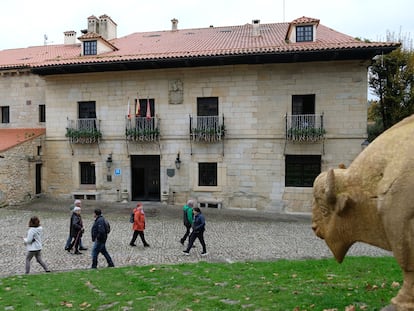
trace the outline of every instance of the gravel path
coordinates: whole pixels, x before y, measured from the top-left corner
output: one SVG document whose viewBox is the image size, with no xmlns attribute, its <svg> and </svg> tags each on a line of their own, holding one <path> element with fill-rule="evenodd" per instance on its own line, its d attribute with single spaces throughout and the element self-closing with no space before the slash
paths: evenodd
<svg viewBox="0 0 414 311">
<path fill-rule="evenodd" d="M 107 243 L 107 248 L 116 266 L 162 264 L 174 264 L 204 261 L 212 262 L 265 261 L 283 259 L 332 258 L 332 255 L 325 243 L 314 235 L 311 229 L 310 215 L 291 215 L 236 209 L 201 209 L 206 218 L 206 227 L 205 238 L 209 255 L 200 257 L 201 245 L 196 241 L 196 247 L 191 252 L 190 256 L 183 256 L 183 246 L 178 242 L 185 230 L 182 221 L 181 206 L 168 206 L 150 202 L 144 202 L 147 227 L 145 235 L 150 247 L 144 248 L 138 237 L 136 247 L 129 247 L 132 231 L 128 215 L 135 205 L 133 201 L 125 204 L 89 201 L 83 201 L 82 216 L 86 230 L 83 238 L 84 244 L 89 249 L 81 255 L 72 255 L 65 251 L 64 247 L 69 231 L 70 209 L 71 201 L 51 201 L 44 199 L 37 199 L 29 204 L 0 209 L 0 224 L 1 236 L 0 247 L 2 254 L 0 258 L 0 277 L 24 273 L 24 265 L 26 249 L 21 238 L 26 235 L 28 222 L 31 216 L 36 215 L 40 218 L 44 231 L 44 242 L 42 254 L 44 260 L 52 271 L 64 271 L 74 269 L 89 269 L 91 265 L 91 246 L 90 231 L 93 221 L 93 210 L 97 207 L 101 208 L 104 215 L 111 225 L 111 231 Z M 392 253 L 365 244 L 357 243 L 348 251 L 348 256 L 362 255 L 369 256 L 388 256 Z M 39 264 L 33 258 L 31 273 L 43 272 Z M 106 261 L 100 254 L 98 268 L 106 267 Z"/>
</svg>

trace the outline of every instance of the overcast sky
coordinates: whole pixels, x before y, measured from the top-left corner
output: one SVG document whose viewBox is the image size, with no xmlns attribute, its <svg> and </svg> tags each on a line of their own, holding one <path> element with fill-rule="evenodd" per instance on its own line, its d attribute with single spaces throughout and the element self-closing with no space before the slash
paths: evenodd
<svg viewBox="0 0 414 311">
<path fill-rule="evenodd" d="M 320 19 L 321 24 L 351 36 L 369 39 L 373 41 L 385 41 L 387 32 L 395 33 L 397 37 L 409 38 L 412 42 L 414 34 L 414 19 L 412 15 L 414 5 L 412 0 L 256 0 L 128 0 L 77 0 L 67 1 L 45 0 L 15 0 L 2 2 L 0 13 L 0 50 L 40 45 L 44 44 L 46 35 L 48 44 L 63 44 L 63 31 L 75 30 L 80 37 L 80 30 L 87 28 L 87 18 L 92 15 L 99 16 L 105 14 L 111 17 L 118 26 L 117 30 L 118 38 L 135 32 L 166 30 L 171 29 L 171 19 L 175 18 L 179 20 L 178 29 L 210 27 L 210 25 L 219 26 L 240 25 L 250 23 L 254 19 L 259 19 L 261 23 L 289 22 L 299 17 L 304 16 Z"/>
</svg>

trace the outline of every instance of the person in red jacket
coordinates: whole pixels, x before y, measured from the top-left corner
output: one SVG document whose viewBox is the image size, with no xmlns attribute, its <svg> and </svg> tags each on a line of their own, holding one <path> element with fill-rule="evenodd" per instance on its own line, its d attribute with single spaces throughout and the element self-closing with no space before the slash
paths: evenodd
<svg viewBox="0 0 414 311">
<path fill-rule="evenodd" d="M 136 246 L 135 242 L 139 234 L 145 248 L 151 246 L 146 242 L 144 234 L 145 226 L 145 215 L 143 209 L 143 204 L 139 202 L 136 207 L 136 208 L 133 209 L 134 218 L 134 222 L 132 227 L 133 231 L 133 235 L 131 240 L 130 242 L 130 246 Z"/>
</svg>

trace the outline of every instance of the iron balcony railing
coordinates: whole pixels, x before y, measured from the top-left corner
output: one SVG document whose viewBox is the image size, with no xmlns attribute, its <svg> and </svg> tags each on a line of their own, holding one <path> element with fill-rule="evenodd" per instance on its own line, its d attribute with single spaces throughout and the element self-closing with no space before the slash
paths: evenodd
<svg viewBox="0 0 414 311">
<path fill-rule="evenodd" d="M 285 118 L 286 122 L 286 139 L 291 141 L 304 142 L 315 142 L 319 141 L 323 139 L 326 132 L 324 128 L 323 118 L 323 114 L 319 115 L 312 114 L 290 115 L 290 116 L 286 114 Z"/>
<path fill-rule="evenodd" d="M 140 142 L 151 142 L 158 141 L 160 136 L 160 129 L 159 131 L 160 120 L 156 117 L 146 118 L 148 117 L 134 117 L 130 119 L 127 118 L 126 123 L 126 130 L 125 134 L 127 140 L 131 141 Z"/>
<path fill-rule="evenodd" d="M 68 120 L 66 131 L 66 135 L 71 143 L 80 144 L 89 144 L 98 143 L 102 135 L 99 128 L 99 121 L 95 118 L 81 118 L 83 119 Z"/>
<path fill-rule="evenodd" d="M 202 116 L 192 117 L 190 114 L 190 140 L 198 142 L 207 142 L 212 143 L 220 141 L 224 138 L 225 134 L 224 115 L 220 118 L 219 116 Z"/>
</svg>

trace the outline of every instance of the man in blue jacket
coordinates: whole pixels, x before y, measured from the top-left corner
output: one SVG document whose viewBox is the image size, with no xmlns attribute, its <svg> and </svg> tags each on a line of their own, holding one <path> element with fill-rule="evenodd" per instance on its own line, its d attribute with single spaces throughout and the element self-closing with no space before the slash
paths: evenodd
<svg viewBox="0 0 414 311">
<path fill-rule="evenodd" d="M 114 267 L 114 264 L 106 248 L 106 242 L 108 234 L 110 231 L 110 226 L 109 224 L 102 215 L 102 211 L 99 209 L 95 209 L 94 212 L 95 221 L 93 225 L 91 230 L 92 240 L 94 243 L 92 251 L 92 268 L 95 269 L 97 268 L 98 258 L 99 253 L 102 253 L 108 263 L 108 267 Z"/>
<path fill-rule="evenodd" d="M 194 241 L 198 238 L 202 246 L 202 251 L 201 256 L 205 256 L 208 254 L 206 250 L 206 245 L 204 239 L 205 224 L 205 220 L 204 216 L 201 212 L 200 208 L 196 207 L 194 208 L 193 209 L 194 215 L 194 219 L 192 227 L 193 229 L 190 235 L 189 242 L 186 250 L 182 251 L 185 255 L 189 256 L 190 251 L 193 246 Z"/>
</svg>

